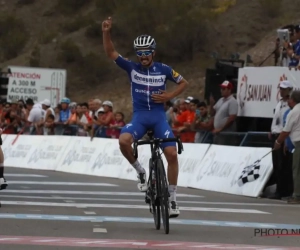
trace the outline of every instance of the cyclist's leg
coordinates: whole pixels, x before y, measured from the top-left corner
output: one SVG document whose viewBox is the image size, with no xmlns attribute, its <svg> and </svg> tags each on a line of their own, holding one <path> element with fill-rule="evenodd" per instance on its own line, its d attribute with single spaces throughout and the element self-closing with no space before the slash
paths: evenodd
<svg viewBox="0 0 300 250">
<path fill-rule="evenodd" d="M 2 139 L 0 134 L 0 190 L 5 189 L 6 189 L 7 185 L 7 183 L 4 177 L 4 156 L 2 148 Z"/>
<path fill-rule="evenodd" d="M 180 214 L 178 206 L 176 199 L 177 184 L 179 168 L 177 153 L 176 142 L 169 142 L 161 144 L 161 147 L 168 163 L 167 175 L 169 183 L 170 203 L 170 217 L 176 217 Z M 160 119 L 156 124 L 154 130 L 154 136 L 160 138 L 164 139 L 165 138 L 174 138 L 174 134 L 173 134 L 172 130 L 166 120 L 167 119 Z"/>
<path fill-rule="evenodd" d="M 119 141 L 120 149 L 123 155 L 133 167 L 137 171 L 139 184 L 138 182 L 138 189 L 143 192 L 147 191 L 147 185 L 146 172 L 137 159 L 136 160 L 133 153 L 132 146 L 133 140 L 142 138 L 146 132 L 146 128 L 134 117 L 132 121 L 128 124 L 123 127 L 120 134 Z"/>
</svg>

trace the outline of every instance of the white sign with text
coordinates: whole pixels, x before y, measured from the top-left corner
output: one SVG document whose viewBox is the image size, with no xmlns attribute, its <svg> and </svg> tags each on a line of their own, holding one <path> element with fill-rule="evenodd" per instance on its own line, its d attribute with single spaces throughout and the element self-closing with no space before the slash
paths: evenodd
<svg viewBox="0 0 300 250">
<path fill-rule="evenodd" d="M 226 146 L 212 145 L 201 162 L 201 167 L 199 167 L 194 175 L 190 176 L 189 187 L 207 190 L 254 197 L 257 197 L 262 191 L 272 172 L 272 155 L 270 154 L 265 157 L 260 163 L 259 177 L 256 181 L 248 182 L 241 186 L 238 185 L 238 180 L 241 175 L 244 168 L 249 166 L 272 150 L 269 148 L 235 147 L 231 146 Z"/>
<path fill-rule="evenodd" d="M 253 117 L 272 118 L 274 114 L 274 110 L 278 102 L 281 98 L 279 88 L 279 83 L 284 80 L 287 80 L 291 82 L 295 89 L 300 89 L 300 71 L 286 67 L 246 67 L 239 69 L 239 73 L 237 90 L 238 112 L 238 116 L 249 117 Z"/>
<path fill-rule="evenodd" d="M 8 103 L 14 99 L 19 100 L 21 99 L 25 101 L 29 98 L 33 99 L 36 102 L 40 102 L 46 99 L 50 100 L 51 106 L 55 106 L 59 103 L 61 98 L 65 96 L 66 92 L 66 88 L 67 74 L 66 70 L 62 69 L 55 69 L 39 68 L 25 67 L 9 66 L 12 73 L 9 76 L 7 99 Z"/>
<path fill-rule="evenodd" d="M 138 181 L 136 172 L 133 168 L 122 155 L 119 149 L 119 144 L 117 139 L 112 139 L 94 138 L 92 142 L 89 137 L 59 136 L 40 136 L 20 135 L 17 139 L 16 135 L 3 135 L 3 144 L 2 146 L 5 158 L 5 166 L 22 168 L 61 171 L 61 172 L 81 174 Z M 184 151 L 179 157 L 179 167 L 178 186 L 183 187 L 187 187 L 227 193 L 246 196 L 257 197 L 261 192 L 268 180 L 272 172 L 272 158 L 270 154 L 261 161 L 260 175 L 258 179 L 240 186 L 238 184 L 238 179 L 244 168 L 252 164 L 261 157 L 272 150 L 267 148 L 238 147 L 222 146 L 206 144 L 195 144 L 183 143 Z M 145 145 L 139 148 L 139 160 L 149 175 L 148 169 L 150 154 L 150 150 L 149 146 Z M 163 157 L 166 170 L 167 170 L 167 164 L 165 158 Z"/>
</svg>

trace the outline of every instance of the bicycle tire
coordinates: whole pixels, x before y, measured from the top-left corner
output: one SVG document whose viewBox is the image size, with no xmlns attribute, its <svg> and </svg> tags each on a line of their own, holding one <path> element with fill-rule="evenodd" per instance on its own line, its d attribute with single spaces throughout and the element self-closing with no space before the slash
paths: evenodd
<svg viewBox="0 0 300 250">
<path fill-rule="evenodd" d="M 163 163 L 161 159 L 156 160 L 157 178 L 157 186 L 158 188 L 161 212 L 165 234 L 169 234 L 169 197 L 168 186 L 164 167 Z"/>
<path fill-rule="evenodd" d="M 157 197 L 159 196 L 155 195 L 153 188 L 153 184 L 155 188 L 156 186 L 156 181 L 154 184 L 152 181 L 152 175 L 153 163 L 151 159 L 149 161 L 149 172 L 150 190 L 150 197 L 152 209 L 153 216 L 154 220 L 155 227 L 158 231 L 159 230 L 161 225 L 160 210 L 159 201 Z"/>
</svg>

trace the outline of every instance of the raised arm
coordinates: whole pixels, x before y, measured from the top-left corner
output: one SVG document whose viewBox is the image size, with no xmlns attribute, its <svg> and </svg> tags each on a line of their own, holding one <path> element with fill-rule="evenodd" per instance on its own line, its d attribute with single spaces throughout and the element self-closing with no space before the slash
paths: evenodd
<svg viewBox="0 0 300 250">
<path fill-rule="evenodd" d="M 106 55 L 111 59 L 115 61 L 119 56 L 119 54 L 115 49 L 113 44 L 111 40 L 111 35 L 110 33 L 112 25 L 112 18 L 110 17 L 108 17 L 108 19 L 104 21 L 103 21 L 102 25 L 103 37 L 103 44 Z"/>
</svg>

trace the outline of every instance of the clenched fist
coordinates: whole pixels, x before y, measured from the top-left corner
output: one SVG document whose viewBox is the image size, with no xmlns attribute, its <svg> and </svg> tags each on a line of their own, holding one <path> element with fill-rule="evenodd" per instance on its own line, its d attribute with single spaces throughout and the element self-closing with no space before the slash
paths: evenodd
<svg viewBox="0 0 300 250">
<path fill-rule="evenodd" d="M 110 30 L 112 26 L 112 18 L 110 17 L 108 17 L 108 19 L 103 21 L 102 24 L 102 31 L 105 32 L 110 31 Z"/>
</svg>

